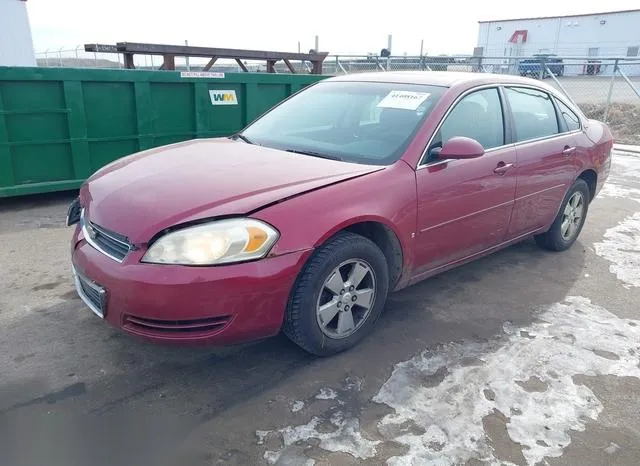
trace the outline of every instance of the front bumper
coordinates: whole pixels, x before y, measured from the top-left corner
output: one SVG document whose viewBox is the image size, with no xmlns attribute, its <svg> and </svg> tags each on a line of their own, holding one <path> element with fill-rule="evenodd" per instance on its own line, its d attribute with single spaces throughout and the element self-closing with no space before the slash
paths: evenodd
<svg viewBox="0 0 640 466">
<path fill-rule="evenodd" d="M 281 327 L 288 298 L 296 277 L 312 251 L 308 250 L 248 263 L 209 267 L 191 267 L 139 263 L 143 251 L 132 251 L 122 263 L 116 262 L 87 243 L 79 230 L 75 232 L 71 250 L 76 285 L 79 295 L 92 311 L 114 326 L 130 334 L 159 342 L 188 344 L 193 343 L 228 345 L 259 339 L 277 334 Z"/>
</svg>

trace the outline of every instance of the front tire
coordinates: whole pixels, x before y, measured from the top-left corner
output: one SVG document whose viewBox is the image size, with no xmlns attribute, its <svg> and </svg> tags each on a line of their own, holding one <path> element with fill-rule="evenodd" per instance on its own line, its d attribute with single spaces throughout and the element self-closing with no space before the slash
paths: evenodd
<svg viewBox="0 0 640 466">
<path fill-rule="evenodd" d="M 554 251 L 563 251 L 569 249 L 576 240 L 580 233 L 584 224 L 588 210 L 590 195 L 589 187 L 583 179 L 576 180 L 567 193 L 564 199 L 554 222 L 549 230 L 543 234 L 534 236 L 537 243 L 542 248 Z"/>
<path fill-rule="evenodd" d="M 353 347 L 372 330 L 385 305 L 389 287 L 389 277 L 388 266 L 384 255 L 378 246 L 367 238 L 353 233 L 340 232 L 317 250 L 307 263 L 297 279 L 288 303 L 283 329 L 285 334 L 295 343 L 310 353 L 321 356 L 326 356 L 338 353 Z"/>
</svg>

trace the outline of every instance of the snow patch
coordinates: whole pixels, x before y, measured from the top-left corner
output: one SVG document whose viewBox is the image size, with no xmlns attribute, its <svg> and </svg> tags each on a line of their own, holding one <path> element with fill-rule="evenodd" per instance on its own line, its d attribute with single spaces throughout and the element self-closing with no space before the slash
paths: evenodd
<svg viewBox="0 0 640 466">
<path fill-rule="evenodd" d="M 359 420 L 355 418 L 345 418 L 341 412 L 334 412 L 329 421 L 332 431 L 326 432 L 326 428 L 319 427 L 322 421 L 319 417 L 314 417 L 309 423 L 295 427 L 289 426 L 279 431 L 283 438 L 284 446 L 281 451 L 266 451 L 263 457 L 270 464 L 275 464 L 286 449 L 300 441 L 304 441 L 317 438 L 320 442 L 319 447 L 327 451 L 348 453 L 357 458 L 365 459 L 373 457 L 376 453 L 375 446 L 381 442 L 369 440 L 363 437 L 360 431 Z"/>
<path fill-rule="evenodd" d="M 315 398 L 321 400 L 331 400 L 336 399 L 337 395 L 336 391 L 330 388 L 322 388 Z"/>
<path fill-rule="evenodd" d="M 640 212 L 628 217 L 616 226 L 606 231 L 602 241 L 594 244 L 596 254 L 611 262 L 610 269 L 611 273 L 615 274 L 619 280 L 623 281 L 626 288 L 635 287 L 640 287 Z"/>
<path fill-rule="evenodd" d="M 487 441 L 482 422 L 484 417 L 496 410 L 507 418 L 506 428 L 511 439 L 524 447 L 522 452 L 528 464 L 534 465 L 547 457 L 558 457 L 570 442 L 569 430 L 583 430 L 586 418 L 596 419 L 603 407 L 596 396 L 586 386 L 573 383 L 573 376 L 606 374 L 640 376 L 637 353 L 640 330 L 583 297 L 570 297 L 566 303 L 553 305 L 540 316 L 541 321 L 519 331 L 507 326 L 508 340 L 503 342 L 448 344 L 433 354 L 426 352 L 397 366 L 374 400 L 391 406 L 396 411 L 381 420 L 381 425 L 411 421 L 427 430 L 425 435 L 408 434 L 394 440 L 409 446 L 406 456 L 390 458 L 390 465 L 435 463 L 450 465 L 464 463 L 473 458 L 492 463 L 500 461 Z M 444 367 L 449 373 L 436 387 L 424 386 L 422 381 Z M 528 390 L 519 384 L 535 377 L 546 384 L 546 390 Z M 620 358 L 615 361 L 597 355 L 594 350 L 612 352 Z M 481 361 L 479 365 L 466 366 L 461 362 L 470 359 Z M 436 447 L 430 446 L 430 439 L 437 439 Z M 490 390 L 493 396 L 487 397 L 484 390 Z"/>
<path fill-rule="evenodd" d="M 527 464 L 533 465 L 548 457 L 559 457 L 571 441 L 570 430 L 584 430 L 587 419 L 596 419 L 604 407 L 589 388 L 573 381 L 575 375 L 608 375 L 640 377 L 640 321 L 625 320 L 581 297 L 569 297 L 565 302 L 553 305 L 540 314 L 537 322 L 525 327 L 505 324 L 503 337 L 486 342 L 449 343 L 432 352 L 428 350 L 398 365 L 372 401 L 388 405 L 395 411 L 379 420 L 378 431 L 384 440 L 397 442 L 408 447 L 408 453 L 388 459 L 390 465 L 436 464 L 441 465 L 463 464 L 469 460 L 476 459 L 492 464 L 505 464 L 488 441 L 482 420 L 491 413 L 503 413 L 509 438 L 521 445 Z M 264 457 L 272 464 L 299 440 L 320 439 L 320 448 L 332 452 L 344 452 L 362 460 L 374 458 L 380 442 L 362 437 L 358 418 L 347 415 L 338 408 L 328 420 L 314 417 L 307 424 L 278 430 L 284 440 L 284 447 L 279 451 L 266 452 Z"/>
<path fill-rule="evenodd" d="M 350 391 L 354 391 L 359 392 L 361 391 L 363 387 L 364 381 L 363 379 L 357 376 L 348 376 L 345 380 L 345 390 Z"/>
<path fill-rule="evenodd" d="M 628 154 L 624 154 L 617 152 L 613 154 L 612 161 L 612 165 L 616 172 L 621 171 L 622 176 L 636 178 L 640 178 L 640 156 L 636 155 Z"/>
<path fill-rule="evenodd" d="M 302 401 L 294 401 L 291 408 L 291 412 L 294 413 L 295 413 L 303 409 L 305 405 L 306 404 Z"/>
<path fill-rule="evenodd" d="M 613 454 L 617 452 L 620 448 L 620 446 L 613 442 L 610 442 L 610 445 L 603 450 L 609 454 Z"/>
<path fill-rule="evenodd" d="M 609 177 L 607 181 L 600 191 L 599 196 L 628 199 L 640 202 L 640 188 L 631 186 L 640 182 L 640 156 L 633 156 L 614 153 L 612 161 L 612 167 Z"/>
<path fill-rule="evenodd" d="M 634 188 L 613 183 L 614 182 L 607 182 L 602 188 L 600 192 L 600 196 L 606 197 L 626 199 L 634 200 L 640 203 L 640 189 Z"/>
<path fill-rule="evenodd" d="M 256 435 L 258 438 L 257 444 L 259 445 L 263 445 L 265 441 L 266 438 L 271 431 L 260 430 L 256 430 Z"/>
<path fill-rule="evenodd" d="M 596 254 L 611 262 L 610 270 L 627 288 L 640 286 L 640 212 L 626 218 L 616 226 L 607 230 L 602 241 L 594 244 Z M 640 189 L 629 185 L 640 183 L 640 156 L 623 155 L 616 153 L 613 158 L 613 169 L 609 179 L 600 192 L 603 197 L 621 198 L 640 202 Z"/>
</svg>

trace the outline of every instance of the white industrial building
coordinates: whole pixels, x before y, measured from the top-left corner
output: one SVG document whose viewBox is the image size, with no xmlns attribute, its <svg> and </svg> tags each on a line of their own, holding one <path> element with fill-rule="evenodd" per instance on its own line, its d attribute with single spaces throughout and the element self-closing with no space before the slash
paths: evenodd
<svg viewBox="0 0 640 466">
<path fill-rule="evenodd" d="M 610 57 L 637 57 L 640 61 L 640 9 L 632 10 L 563 16 L 512 19 L 504 20 L 479 21 L 478 42 L 473 55 L 487 57 L 528 57 L 538 54 L 553 54 L 559 57 L 585 57 L 585 61 L 590 60 L 600 60 Z M 571 66 L 565 74 L 580 74 L 584 67 Z M 596 74 L 609 74 L 613 69 L 603 61 L 602 69 Z M 491 63 L 497 60 L 486 60 Z"/>
<path fill-rule="evenodd" d="M 26 0 L 0 0 L 0 66 L 36 66 L 36 62 L 33 45 L 30 25 L 26 7 Z"/>
</svg>

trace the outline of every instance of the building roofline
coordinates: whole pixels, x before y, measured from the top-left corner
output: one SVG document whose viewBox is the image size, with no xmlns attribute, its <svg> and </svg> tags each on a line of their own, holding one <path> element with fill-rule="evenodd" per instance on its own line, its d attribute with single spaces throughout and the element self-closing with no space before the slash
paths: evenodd
<svg viewBox="0 0 640 466">
<path fill-rule="evenodd" d="M 584 13 L 569 15 L 546 16 L 536 17 L 529 17 L 515 18 L 505 19 L 483 20 L 477 22 L 481 24 L 486 23 L 508 22 L 512 21 L 535 20 L 552 19 L 596 16 L 624 13 L 640 12 L 640 9 L 627 9 L 629 10 L 608 11 L 604 12 Z"/>
</svg>

